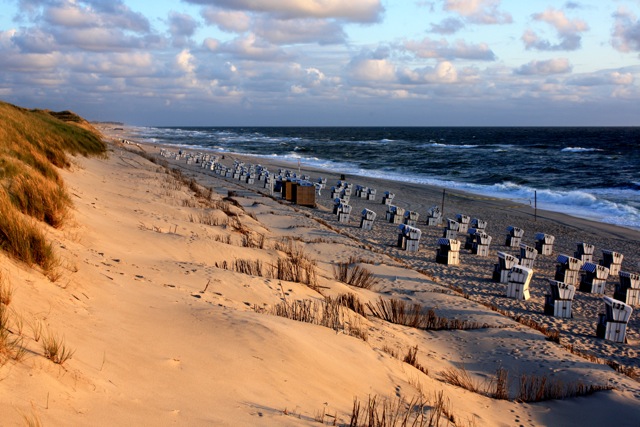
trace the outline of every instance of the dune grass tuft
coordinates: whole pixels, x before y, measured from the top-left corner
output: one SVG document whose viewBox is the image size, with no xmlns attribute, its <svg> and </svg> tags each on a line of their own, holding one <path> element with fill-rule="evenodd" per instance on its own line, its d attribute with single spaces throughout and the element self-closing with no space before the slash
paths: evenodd
<svg viewBox="0 0 640 427">
<path fill-rule="evenodd" d="M 363 404 L 355 397 L 349 424 L 350 427 L 403 427 L 414 426 L 418 427 L 455 425 L 449 406 L 449 401 L 445 400 L 442 390 L 434 395 L 433 402 L 420 396 L 408 401 L 402 397 L 392 398 L 381 398 L 377 396 L 369 396 L 367 402 Z"/>
<path fill-rule="evenodd" d="M 488 324 L 456 319 L 448 319 L 437 315 L 433 309 L 426 310 L 419 304 L 413 304 L 397 299 L 384 299 L 381 296 L 375 304 L 367 303 L 367 307 L 371 312 L 373 316 L 392 323 L 415 328 L 427 330 L 462 330 L 486 328 L 490 327 Z"/>
<path fill-rule="evenodd" d="M 367 269 L 358 265 L 356 260 L 354 258 L 350 258 L 348 262 L 342 262 L 334 265 L 334 277 L 338 280 L 352 286 L 365 289 L 370 289 L 378 283 L 378 279 Z"/>
<path fill-rule="evenodd" d="M 26 216 L 16 209 L 11 203 L 7 194 L 3 188 L 0 188 L 0 248 L 10 255 L 30 265 L 38 265 L 46 272 L 50 271 L 58 264 L 52 246 L 47 240 L 44 233 L 38 225 L 36 221 Z"/>
<path fill-rule="evenodd" d="M 278 304 L 272 307 L 270 313 L 282 317 L 298 321 L 326 327 L 334 330 L 338 332 L 343 332 L 351 336 L 367 341 L 367 333 L 365 328 L 361 327 L 357 317 L 347 309 L 336 299 L 327 297 L 323 300 L 299 300 L 291 301 L 285 300 Z"/>
<path fill-rule="evenodd" d="M 11 302 L 13 297 L 13 289 L 12 287 L 5 278 L 1 270 L 0 273 L 0 305 L 8 306 Z"/>
<path fill-rule="evenodd" d="M 46 358 L 57 364 L 63 365 L 67 360 L 71 359 L 75 351 L 68 348 L 65 343 L 63 338 L 60 337 L 51 333 L 49 333 L 43 337 L 42 342 L 43 351 Z"/>
</svg>

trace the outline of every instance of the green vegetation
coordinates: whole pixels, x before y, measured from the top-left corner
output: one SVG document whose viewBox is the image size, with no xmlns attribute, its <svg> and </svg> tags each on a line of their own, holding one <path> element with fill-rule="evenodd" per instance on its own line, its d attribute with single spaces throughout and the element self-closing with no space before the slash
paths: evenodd
<svg viewBox="0 0 640 427">
<path fill-rule="evenodd" d="M 68 111 L 57 113 L 40 110 L 28 110 L 0 101 L 0 249 L 11 256 L 28 264 L 39 266 L 48 274 L 57 264 L 52 247 L 45 237 L 42 224 L 57 228 L 64 223 L 70 204 L 70 200 L 57 169 L 71 166 L 69 155 L 102 155 L 107 151 L 99 133 L 80 117 Z"/>
</svg>

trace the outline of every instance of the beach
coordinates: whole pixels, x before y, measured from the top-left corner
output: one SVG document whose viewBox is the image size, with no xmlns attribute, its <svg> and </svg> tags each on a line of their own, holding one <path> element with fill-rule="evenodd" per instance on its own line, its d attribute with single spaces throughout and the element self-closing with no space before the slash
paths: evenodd
<svg viewBox="0 0 640 427">
<path fill-rule="evenodd" d="M 31 355 L 1 380 L 0 401 L 11 425 L 38 418 L 45 425 L 349 425 L 356 398 L 364 407 L 373 395 L 382 401 L 422 399 L 426 408 L 445 408 L 438 425 L 475 426 L 604 425 L 637 426 L 640 415 L 638 378 L 640 341 L 638 312 L 634 310 L 628 325 L 626 344 L 596 338 L 597 315 L 605 310 L 601 295 L 575 292 L 572 318 L 565 319 L 544 315 L 544 300 L 560 254 L 573 255 L 578 242 L 594 244 L 596 263 L 605 249 L 624 253 L 623 270 L 638 273 L 640 231 L 539 210 L 534 214 L 532 206 L 455 191 L 444 192 L 444 219 L 462 214 L 488 221 L 487 232 L 493 239 L 486 258 L 461 248 L 459 266 L 435 263 L 437 246 L 444 225 L 426 226 L 426 210 L 443 202 L 442 188 L 355 176 L 288 163 L 229 154 L 218 160 L 229 168 L 236 161 L 328 179 L 314 207 L 297 206 L 266 190 L 259 179 L 252 185 L 221 176 L 192 163 L 160 156 L 160 144 L 121 143 L 127 133 L 114 132 L 107 126 L 100 129 L 111 139 L 108 159 L 75 158 L 73 169 L 62 173 L 74 203 L 72 224 L 50 234 L 62 259 L 59 279 L 52 283 L 3 255 L 3 264 L 16 290 L 12 306 L 28 324 L 39 322 L 64 334 L 66 344 L 75 350 L 72 358 L 59 366 L 37 357 L 39 349 L 33 333 L 24 327 Z M 508 226 L 524 229 L 523 243 L 533 246 L 536 232 L 555 236 L 552 255 L 536 257 L 528 301 L 506 298 L 506 285 L 491 280 L 498 251 L 517 255 L 518 249 L 504 246 Z M 321 302 L 350 293 L 368 309 L 342 311 L 341 321 L 329 327 L 275 315 L 275 307 L 291 308 L 295 301 Z M 378 318 L 370 311 L 386 299 L 431 310 L 440 318 L 467 322 L 475 327 L 433 330 L 392 323 Z M 398 249 L 398 225 L 384 220 L 387 207 L 381 200 L 385 190 L 395 194 L 394 205 L 419 213 L 420 245 L 417 253 Z M 377 189 L 375 201 L 351 197 L 352 214 L 349 222 L 338 222 L 329 188 L 340 181 Z M 520 392 L 523 377 L 543 378 L 568 398 L 523 403 Z M 367 290 L 335 279 L 338 264 L 355 264 L 371 272 L 376 282 Z M 282 259 L 304 260 L 312 275 L 296 281 L 279 278 L 274 272 Z M 507 400 L 490 396 L 498 370 L 507 371 Z M 475 392 L 446 381 L 447 373 L 469 373 Z M 586 396 L 573 397 L 562 387 L 579 384 L 602 389 Z M 366 208 L 378 214 L 371 231 L 360 229 L 360 212 Z M 605 293 L 611 297 L 617 278 L 608 278 Z M 549 339 L 549 331 L 558 331 L 558 342 Z"/>
<path fill-rule="evenodd" d="M 548 211 L 535 211 L 531 205 L 480 196 L 423 185 L 345 175 L 339 172 L 306 168 L 301 164 L 278 162 L 263 158 L 257 159 L 232 153 L 220 161 L 231 167 L 235 161 L 250 165 L 261 165 L 272 171 L 285 170 L 310 177 L 312 182 L 322 177 L 327 180 L 327 186 L 316 199 L 317 209 L 297 207 L 313 216 L 329 223 L 375 251 L 385 253 L 401 260 L 412 269 L 426 273 L 438 282 L 459 289 L 487 305 L 497 305 L 514 316 L 523 315 L 546 327 L 561 331 L 562 336 L 577 349 L 600 358 L 613 360 L 623 365 L 640 369 L 640 362 L 637 357 L 640 348 L 639 319 L 636 315 L 632 316 L 628 335 L 629 345 L 612 345 L 594 336 L 598 313 L 604 310 L 600 295 L 577 292 L 572 319 L 561 319 L 543 314 L 544 295 L 549 292 L 548 279 L 553 279 L 558 255 L 563 254 L 573 257 L 579 243 L 587 243 L 595 246 L 594 263 L 602 258 L 602 250 L 613 250 L 625 256 L 622 270 L 637 273 L 640 268 L 640 231 L 592 221 Z M 505 284 L 492 282 L 491 275 L 499 251 L 519 256 L 519 247 L 505 247 L 508 226 L 518 227 L 526 231 L 522 243 L 535 247 L 535 234 L 542 233 L 554 236 L 553 255 L 536 257 L 532 287 L 532 299 L 525 302 L 505 298 Z M 488 221 L 487 232 L 493 238 L 489 256 L 478 257 L 463 249 L 459 266 L 447 266 L 436 263 L 437 240 L 441 237 L 447 218 L 456 219 L 457 213 Z M 385 191 L 395 194 L 393 205 L 421 214 L 421 224 L 417 226 L 422 232 L 420 249 L 416 254 L 397 248 L 398 225 L 385 221 L 386 206 L 381 201 Z M 334 200 L 330 197 L 331 187 L 340 182 L 342 177 L 344 182 L 378 190 L 374 201 L 352 196 L 349 203 L 353 209 L 350 223 L 340 224 L 333 212 Z M 201 167 L 187 166 L 185 161 L 172 161 L 170 166 L 179 168 L 205 185 L 213 185 L 217 180 L 208 181 L 212 171 L 203 172 Z M 444 207 L 442 226 L 425 226 L 427 211 L 434 206 L 442 207 L 444 190 Z M 370 231 L 359 228 L 362 209 L 374 210 L 377 215 L 374 229 Z M 612 276 L 607 282 L 605 294 L 612 297 L 617 278 Z M 261 182 L 242 187 L 268 194 Z M 460 233 L 459 239 L 463 244 L 466 233 Z M 591 340 L 578 339 L 593 335 Z M 232 185 L 238 180 L 226 179 Z"/>
</svg>

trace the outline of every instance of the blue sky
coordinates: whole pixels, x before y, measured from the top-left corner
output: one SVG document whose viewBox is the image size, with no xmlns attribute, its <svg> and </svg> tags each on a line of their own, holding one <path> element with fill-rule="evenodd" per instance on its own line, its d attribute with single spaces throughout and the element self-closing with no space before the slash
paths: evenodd
<svg viewBox="0 0 640 427">
<path fill-rule="evenodd" d="M 525 1 L 521 0 L 161 0 L 0 0 L 0 100 L 30 108 L 69 109 L 91 120 L 114 120 L 136 125 L 265 126 L 398 125 L 403 126 L 520 125 L 640 125 L 640 0 Z"/>
</svg>

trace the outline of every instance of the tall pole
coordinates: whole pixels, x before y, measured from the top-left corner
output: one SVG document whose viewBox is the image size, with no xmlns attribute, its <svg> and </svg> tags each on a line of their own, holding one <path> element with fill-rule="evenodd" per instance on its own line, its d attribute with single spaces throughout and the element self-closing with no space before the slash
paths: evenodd
<svg viewBox="0 0 640 427">
<path fill-rule="evenodd" d="M 447 190 L 443 189 L 442 199 L 441 210 L 442 215 L 444 216 L 445 197 L 445 193 L 446 191 Z"/>
</svg>

